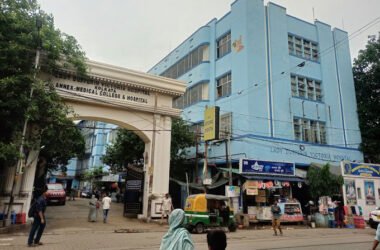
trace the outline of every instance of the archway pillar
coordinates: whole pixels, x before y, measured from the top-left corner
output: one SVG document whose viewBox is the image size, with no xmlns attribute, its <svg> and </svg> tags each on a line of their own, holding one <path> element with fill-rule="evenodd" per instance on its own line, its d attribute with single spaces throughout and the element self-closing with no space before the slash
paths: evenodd
<svg viewBox="0 0 380 250">
<path fill-rule="evenodd" d="M 143 195 L 147 198 L 144 201 L 143 216 L 147 218 L 158 217 L 162 216 L 160 211 L 162 198 L 165 194 L 169 192 L 169 183 L 170 161 L 171 131 L 171 117 L 159 115 L 155 114 L 154 117 L 155 120 L 154 125 L 155 128 L 152 132 L 152 142 L 145 146 L 149 146 L 150 151 L 148 155 L 148 164 L 146 164 L 145 187 L 146 187 L 144 191 L 149 195 Z"/>
</svg>

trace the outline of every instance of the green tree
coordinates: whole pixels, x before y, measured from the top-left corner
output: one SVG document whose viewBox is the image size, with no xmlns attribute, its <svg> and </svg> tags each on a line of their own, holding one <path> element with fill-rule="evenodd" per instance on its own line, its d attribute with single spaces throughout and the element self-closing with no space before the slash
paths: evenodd
<svg viewBox="0 0 380 250">
<path fill-rule="evenodd" d="M 124 171 L 126 166 L 142 159 L 145 147 L 145 143 L 134 133 L 125 129 L 118 129 L 117 136 L 114 144 L 107 147 L 106 152 L 102 159 L 104 163 L 110 166 L 112 172 L 117 172 Z"/>
<path fill-rule="evenodd" d="M 186 149 L 192 146 L 194 146 L 195 142 L 195 138 L 194 133 L 190 131 L 189 126 L 183 119 L 179 118 L 175 118 L 172 120 L 171 147 L 171 151 L 170 172 L 170 176 L 176 179 L 186 181 L 185 173 L 187 172 L 191 173 L 188 164 L 185 164 L 185 158 L 187 154 Z"/>
<path fill-rule="evenodd" d="M 103 171 L 103 167 L 101 166 L 95 166 L 94 168 L 87 170 L 83 174 L 81 179 L 86 181 L 90 182 L 90 186 L 92 190 L 96 184 L 96 180 L 101 178 L 102 176 L 107 175 L 108 175 L 108 173 Z"/>
<path fill-rule="evenodd" d="M 115 143 L 111 146 L 107 147 L 106 154 L 102 159 L 104 163 L 111 166 L 112 171 L 123 171 L 125 166 L 129 163 L 131 164 L 135 161 L 139 161 L 143 156 L 145 145 L 143 141 L 134 133 L 121 128 L 118 132 Z M 189 129 L 188 125 L 180 118 L 172 118 L 171 141 L 171 156 L 170 169 L 171 176 L 180 179 L 185 179 L 185 175 L 184 162 L 186 154 L 185 148 L 193 146 L 194 142 L 194 134 Z"/>
<path fill-rule="evenodd" d="M 324 196 L 331 196 L 341 194 L 341 190 L 343 183 L 343 177 L 334 175 L 330 171 L 330 167 L 328 163 L 321 168 L 314 166 L 310 166 L 310 167 L 307 173 L 307 178 L 309 185 L 310 195 L 316 202 L 319 197 Z"/>
<path fill-rule="evenodd" d="M 379 96 L 380 90 L 380 37 L 376 38 L 372 37 L 368 42 L 365 49 L 360 51 L 358 56 L 354 61 L 353 71 L 354 77 L 358 110 L 359 124 L 361 130 L 362 140 L 361 149 L 362 149 L 366 160 L 372 162 L 380 162 L 380 100 Z"/>
<path fill-rule="evenodd" d="M 18 150 L 21 143 L 22 132 L 25 120 L 28 120 L 28 130 L 33 129 L 34 133 L 25 138 L 25 152 L 45 145 L 40 155 L 45 158 L 45 166 L 54 168 L 61 164 L 66 164 L 71 157 L 81 155 L 84 151 L 84 141 L 74 123 L 66 117 L 71 111 L 64 105 L 52 86 L 48 83 L 40 81 L 36 76 L 39 70 L 35 68 L 36 49 L 41 49 L 41 71 L 48 74 L 60 67 L 66 67 L 77 70 L 79 74 L 85 74 L 86 67 L 84 61 L 85 57 L 76 41 L 73 37 L 63 33 L 54 27 L 54 21 L 53 17 L 40 10 L 36 0 L 2 0 L 0 4 L 0 121 L 0 166 L 14 166 L 20 156 Z M 31 89 L 33 89 L 33 94 L 31 99 Z"/>
</svg>

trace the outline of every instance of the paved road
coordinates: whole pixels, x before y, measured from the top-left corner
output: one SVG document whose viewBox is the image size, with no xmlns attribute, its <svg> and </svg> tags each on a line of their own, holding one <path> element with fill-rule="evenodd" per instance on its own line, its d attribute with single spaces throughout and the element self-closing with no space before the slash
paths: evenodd
<svg viewBox="0 0 380 250">
<path fill-rule="evenodd" d="M 49 206 L 47 216 L 47 228 L 42 240 L 45 244 L 37 249 L 55 249 L 59 250 L 78 249 L 106 249 L 110 250 L 127 249 L 159 249 L 161 239 L 168 227 L 166 225 L 162 226 L 156 223 L 143 223 L 133 219 L 127 219 L 121 216 L 122 208 L 120 204 L 112 204 L 109 223 L 105 224 L 100 221 L 95 223 L 87 223 L 87 200 L 68 201 L 66 206 Z M 240 230 L 234 233 L 227 233 L 229 250 L 244 250 L 251 249 L 255 250 L 274 249 L 326 250 L 330 249 L 339 250 L 347 250 L 370 249 L 374 235 L 374 229 L 357 230 L 353 229 L 311 229 L 289 226 L 285 227 L 284 236 L 273 237 L 269 226 L 258 230 Z M 27 232 L 19 232 L 14 234 L 0 235 L 0 249 L 26 249 Z M 201 235 L 192 235 L 197 249 L 206 250 L 206 234 Z"/>
</svg>

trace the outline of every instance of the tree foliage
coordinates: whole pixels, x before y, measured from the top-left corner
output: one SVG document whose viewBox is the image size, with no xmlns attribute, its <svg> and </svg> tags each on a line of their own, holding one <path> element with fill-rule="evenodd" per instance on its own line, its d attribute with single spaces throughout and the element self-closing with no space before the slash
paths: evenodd
<svg viewBox="0 0 380 250">
<path fill-rule="evenodd" d="M 102 159 L 104 163 L 110 166 L 112 172 L 118 172 L 123 171 L 128 164 L 132 164 L 137 161 L 143 158 L 143 155 L 145 147 L 145 143 L 134 133 L 125 129 L 118 130 L 116 139 L 114 144 L 107 147 L 106 152 Z"/>
<path fill-rule="evenodd" d="M 145 147 L 144 142 L 134 133 L 124 129 L 119 129 L 116 140 L 114 144 L 108 147 L 107 146 L 106 154 L 102 159 L 104 163 L 111 166 L 112 171 L 123 171 L 125 166 L 126 166 L 142 159 Z M 194 134 L 189 129 L 188 125 L 181 119 L 177 118 L 172 118 L 171 141 L 171 160 L 170 164 L 171 172 L 171 176 L 176 177 L 181 176 L 185 177 L 184 173 L 183 164 L 186 154 L 185 148 L 192 146 L 194 142 Z"/>
<path fill-rule="evenodd" d="M 331 173 L 329 164 L 325 164 L 322 168 L 311 166 L 310 167 L 307 173 L 307 179 L 309 183 L 310 196 L 315 200 L 322 196 L 330 196 L 336 195 L 341 193 L 341 189 L 343 184 L 343 176 L 336 176 Z"/>
<path fill-rule="evenodd" d="M 35 68 L 36 48 L 40 47 L 42 56 L 40 62 L 42 72 L 49 73 L 59 67 L 69 67 L 76 70 L 81 74 L 85 74 L 84 54 L 74 38 L 63 33 L 54 27 L 54 21 L 53 17 L 40 10 L 36 0 L 1 0 L 0 5 L 0 132 L 0 166 L 9 166 L 14 165 L 19 157 L 18 149 L 21 143 L 21 136 L 25 120 L 28 120 L 28 129 L 34 128 L 33 136 L 26 137 L 26 151 L 38 148 L 42 145 L 46 146 L 41 152 L 48 165 L 54 167 L 60 164 L 66 164 L 67 160 L 84 152 L 84 140 L 72 122 L 66 116 L 71 112 L 63 103 L 51 85 L 38 80 L 38 73 Z M 31 99 L 29 96 L 33 87 L 33 94 Z"/>
<path fill-rule="evenodd" d="M 184 119 L 178 118 L 172 119 L 171 149 L 170 174 L 170 176 L 176 179 L 185 181 L 185 173 L 190 171 L 185 166 L 189 167 L 185 163 L 185 158 L 187 153 L 185 149 L 194 145 L 195 141 L 195 137 L 193 132 L 189 130 L 189 125 L 185 123 Z"/>
<path fill-rule="evenodd" d="M 360 130 L 361 128 L 362 142 L 361 147 L 366 159 L 372 162 L 380 162 L 380 100 L 379 96 L 380 92 L 380 37 L 376 38 L 372 37 L 368 42 L 365 49 L 360 51 L 358 56 L 354 61 L 353 71 L 354 75 L 359 120 Z"/>
</svg>

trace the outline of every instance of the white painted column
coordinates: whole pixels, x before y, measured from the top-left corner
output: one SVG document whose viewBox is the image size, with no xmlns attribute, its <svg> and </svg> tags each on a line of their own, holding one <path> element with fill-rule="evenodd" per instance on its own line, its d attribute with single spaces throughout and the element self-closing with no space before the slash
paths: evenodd
<svg viewBox="0 0 380 250">
<path fill-rule="evenodd" d="M 28 158 L 26 162 L 26 166 L 24 170 L 24 173 L 22 177 L 22 183 L 20 191 L 22 193 L 26 193 L 31 192 L 33 191 L 33 187 L 35 174 L 37 162 L 38 162 L 39 150 L 34 150 L 29 153 L 29 154 Z"/>
<path fill-rule="evenodd" d="M 11 192 L 14 179 L 15 170 L 16 166 L 12 167 L 7 167 L 6 171 L 5 172 L 5 184 L 4 188 L 5 194 L 10 195 Z"/>
<path fill-rule="evenodd" d="M 29 154 L 28 158 L 26 162 L 26 166 L 22 177 L 22 181 L 20 191 L 20 196 L 24 198 L 24 204 L 22 210 L 23 213 L 27 213 L 29 209 L 31 201 L 33 194 L 33 190 L 35 175 L 36 167 L 38 162 L 38 158 L 40 150 L 34 150 L 29 153 Z"/>
<path fill-rule="evenodd" d="M 154 164 L 155 166 L 153 172 L 153 181 L 152 194 L 163 194 L 168 193 L 169 187 L 170 158 L 171 134 L 170 130 L 171 128 L 171 118 L 167 116 L 166 117 L 162 117 L 159 130 L 166 130 L 164 131 L 160 131 L 156 133 L 155 154 Z"/>
</svg>

